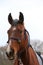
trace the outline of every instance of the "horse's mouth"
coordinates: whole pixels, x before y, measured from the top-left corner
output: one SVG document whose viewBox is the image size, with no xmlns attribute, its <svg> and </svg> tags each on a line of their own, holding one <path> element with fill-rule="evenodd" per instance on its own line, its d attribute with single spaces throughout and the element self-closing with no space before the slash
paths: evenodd
<svg viewBox="0 0 43 65">
<path fill-rule="evenodd" d="M 10 55 L 6 53 L 7 56 L 9 60 L 14 60 L 14 54 L 12 55 Z"/>
<path fill-rule="evenodd" d="M 8 57 L 9 60 L 14 60 L 14 57 Z"/>
<path fill-rule="evenodd" d="M 7 56 L 9 60 L 15 60 L 19 57 L 17 56 L 19 55 L 15 54 L 10 55 L 6 53 Z"/>
<path fill-rule="evenodd" d="M 9 57 L 9 60 L 15 60 L 19 57 L 16 55 Z"/>
<path fill-rule="evenodd" d="M 14 57 L 10 57 L 9 60 L 14 60 Z"/>
<path fill-rule="evenodd" d="M 9 57 L 11 56 L 7 56 L 9 60 L 14 60 L 14 56 Z"/>
</svg>

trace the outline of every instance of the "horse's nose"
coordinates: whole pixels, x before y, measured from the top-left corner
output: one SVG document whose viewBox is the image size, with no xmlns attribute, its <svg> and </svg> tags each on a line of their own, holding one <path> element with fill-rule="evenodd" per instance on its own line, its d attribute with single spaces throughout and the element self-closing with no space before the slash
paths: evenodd
<svg viewBox="0 0 43 65">
<path fill-rule="evenodd" d="M 9 56 L 13 56 L 14 54 L 14 50 L 12 48 L 8 54 L 6 51 L 6 55 Z"/>
<path fill-rule="evenodd" d="M 14 50 L 12 48 L 9 54 L 11 56 L 15 55 L 14 54 Z"/>
</svg>

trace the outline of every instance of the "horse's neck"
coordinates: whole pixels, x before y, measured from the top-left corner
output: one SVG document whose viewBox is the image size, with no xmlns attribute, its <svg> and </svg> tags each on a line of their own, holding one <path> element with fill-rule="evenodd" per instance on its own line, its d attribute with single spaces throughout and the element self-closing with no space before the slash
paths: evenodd
<svg viewBox="0 0 43 65">
<path fill-rule="evenodd" d="M 21 59 L 23 63 L 23 65 L 29 65 L 29 56 L 27 51 L 25 50 L 21 55 Z"/>
<path fill-rule="evenodd" d="M 21 59 L 23 63 L 23 65 L 39 65 L 37 58 L 33 49 L 31 47 L 29 48 L 22 54 Z"/>
<path fill-rule="evenodd" d="M 30 47 L 29 46 L 28 53 L 29 51 L 30 61 L 30 65 L 39 65 L 39 63 L 36 55 L 34 50 Z"/>
</svg>

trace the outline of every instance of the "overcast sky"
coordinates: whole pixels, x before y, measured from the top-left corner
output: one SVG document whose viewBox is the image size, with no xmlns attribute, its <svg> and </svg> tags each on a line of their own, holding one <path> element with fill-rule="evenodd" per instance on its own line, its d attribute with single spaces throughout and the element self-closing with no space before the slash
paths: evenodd
<svg viewBox="0 0 43 65">
<path fill-rule="evenodd" d="M 43 0 L 0 0 L 0 46 L 5 45 L 7 41 L 8 37 L 7 36 L 7 30 L 9 29 L 10 25 L 8 22 L 8 21 L 7 17 L 8 19 L 8 14 L 11 12 L 14 19 L 19 17 L 19 13 L 20 11 L 24 14 L 24 18 L 25 28 L 29 31 L 30 35 L 30 39 L 35 40 L 33 39 L 37 39 L 43 41 Z"/>
</svg>

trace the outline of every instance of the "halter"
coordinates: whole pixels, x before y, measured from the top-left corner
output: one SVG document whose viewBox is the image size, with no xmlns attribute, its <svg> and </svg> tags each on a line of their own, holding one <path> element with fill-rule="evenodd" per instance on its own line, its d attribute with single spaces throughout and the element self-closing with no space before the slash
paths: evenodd
<svg viewBox="0 0 43 65">
<path fill-rule="evenodd" d="M 10 37 L 7 42 L 8 44 L 10 39 L 11 39 L 19 41 L 21 41 L 21 39 L 16 37 Z M 24 33 L 24 39 L 26 39 L 26 33 L 27 31 L 28 35 L 30 34 L 28 32 L 25 28 Z"/>
</svg>

